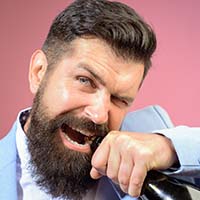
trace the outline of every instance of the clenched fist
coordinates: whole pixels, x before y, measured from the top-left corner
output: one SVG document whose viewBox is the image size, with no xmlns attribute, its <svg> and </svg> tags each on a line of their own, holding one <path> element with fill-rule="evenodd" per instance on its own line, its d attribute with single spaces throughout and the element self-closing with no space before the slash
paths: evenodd
<svg viewBox="0 0 200 200">
<path fill-rule="evenodd" d="M 90 173 L 92 178 L 97 179 L 104 175 L 108 176 L 112 181 L 120 185 L 120 188 L 126 193 L 130 195 L 135 197 L 139 196 L 142 188 L 143 183 L 148 171 L 153 169 L 155 170 L 168 168 L 174 164 L 177 160 L 176 154 L 173 146 L 170 140 L 162 135 L 156 134 L 146 134 L 129 132 L 115 131 L 111 131 L 103 140 L 102 142 L 95 152 L 92 158 L 92 168 Z"/>
</svg>

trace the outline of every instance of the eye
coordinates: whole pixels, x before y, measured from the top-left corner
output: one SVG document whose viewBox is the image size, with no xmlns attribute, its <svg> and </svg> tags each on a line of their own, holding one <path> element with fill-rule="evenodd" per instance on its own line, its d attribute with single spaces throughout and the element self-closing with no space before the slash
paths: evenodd
<svg viewBox="0 0 200 200">
<path fill-rule="evenodd" d="M 80 77 L 77 77 L 77 81 L 78 79 L 80 83 L 85 86 L 90 86 L 94 88 L 96 87 L 94 83 L 90 78 L 82 76 L 78 76 Z"/>
<path fill-rule="evenodd" d="M 123 99 L 121 99 L 118 97 L 112 96 L 111 99 L 112 97 L 112 102 L 117 106 L 123 108 L 124 107 L 128 107 L 129 105 L 129 103 Z"/>
</svg>

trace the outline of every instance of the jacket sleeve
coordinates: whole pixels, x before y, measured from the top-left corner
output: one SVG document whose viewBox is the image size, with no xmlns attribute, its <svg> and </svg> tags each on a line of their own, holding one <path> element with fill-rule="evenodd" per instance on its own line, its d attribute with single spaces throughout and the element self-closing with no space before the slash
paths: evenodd
<svg viewBox="0 0 200 200">
<path fill-rule="evenodd" d="M 193 128 L 185 126 L 179 126 L 174 128 L 159 130 L 154 131 L 157 133 L 160 133 L 169 138 L 172 142 L 174 146 L 179 160 L 180 166 L 179 168 L 166 172 L 169 174 L 179 176 L 187 176 L 196 177 L 200 178 L 200 128 Z"/>
<path fill-rule="evenodd" d="M 130 112 L 125 118 L 122 124 L 121 129 L 122 130 L 145 133 L 159 133 L 169 138 L 172 142 L 175 148 L 179 161 L 180 167 L 176 168 L 172 168 L 165 171 L 166 174 L 184 177 L 185 175 L 188 179 L 196 177 L 200 179 L 200 128 L 193 128 L 182 126 L 174 127 L 166 111 L 159 106 L 155 105 L 153 106 L 149 106 L 143 109 L 134 112 Z"/>
</svg>

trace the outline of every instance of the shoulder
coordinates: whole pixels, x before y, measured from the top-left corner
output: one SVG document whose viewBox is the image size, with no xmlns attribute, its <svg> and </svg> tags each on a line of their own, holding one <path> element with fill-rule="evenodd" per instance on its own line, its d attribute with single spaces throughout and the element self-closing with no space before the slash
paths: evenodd
<svg viewBox="0 0 200 200">
<path fill-rule="evenodd" d="M 137 110 L 132 112 L 129 112 L 126 116 L 122 124 L 121 129 L 124 130 L 142 132 L 151 132 L 158 129 L 170 128 L 173 127 L 173 124 L 168 114 L 165 109 L 158 105 L 150 105 L 152 106 L 148 106 L 142 109 Z"/>
<path fill-rule="evenodd" d="M 0 140 L 0 168 L 3 168 L 4 165 L 6 165 L 14 159 L 16 159 L 16 129 L 17 127 L 16 122 L 15 122 L 12 127 L 10 131 L 9 131 L 7 135 Z"/>
</svg>

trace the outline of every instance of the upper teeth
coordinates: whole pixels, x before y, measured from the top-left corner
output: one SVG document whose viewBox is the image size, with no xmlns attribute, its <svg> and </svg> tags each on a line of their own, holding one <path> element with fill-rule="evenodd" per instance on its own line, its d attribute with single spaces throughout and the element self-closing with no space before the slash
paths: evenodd
<svg viewBox="0 0 200 200">
<path fill-rule="evenodd" d="M 82 130 L 74 128 L 75 127 L 70 127 L 69 125 L 70 128 L 78 132 L 79 132 L 84 135 L 88 137 L 92 136 L 94 136 Z"/>
</svg>

